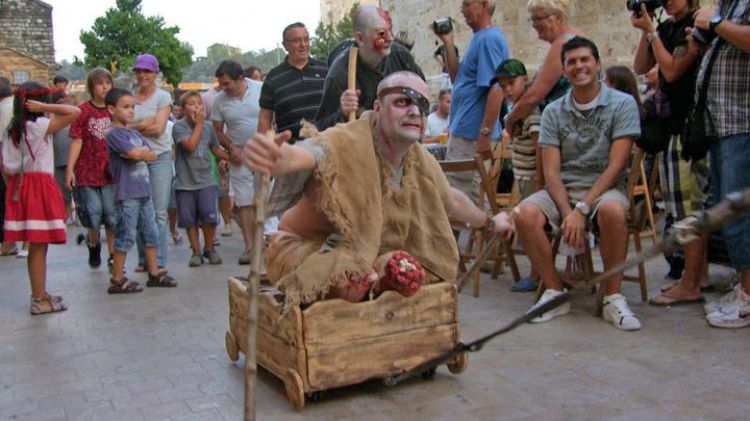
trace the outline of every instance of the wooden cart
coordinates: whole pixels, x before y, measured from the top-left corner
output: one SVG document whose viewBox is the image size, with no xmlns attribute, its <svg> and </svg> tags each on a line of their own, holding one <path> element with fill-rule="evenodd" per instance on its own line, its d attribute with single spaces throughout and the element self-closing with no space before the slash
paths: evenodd
<svg viewBox="0 0 750 421">
<path fill-rule="evenodd" d="M 303 408 L 306 396 L 316 400 L 323 390 L 360 383 L 369 379 L 398 375 L 452 348 L 459 340 L 459 327 L 457 319 L 457 293 L 453 284 L 444 282 L 425 286 L 412 297 L 404 297 L 393 291 L 387 291 L 372 301 L 353 303 L 338 299 L 317 302 L 304 309 L 296 306 L 281 315 L 282 294 L 272 287 L 262 285 L 258 305 L 257 363 L 284 382 L 288 399 L 295 408 Z M 232 361 L 238 360 L 240 351 L 245 352 L 246 342 L 247 283 L 237 278 L 229 278 L 229 329 L 226 333 L 226 346 L 229 357 Z M 467 353 L 446 364 L 449 370 L 457 374 L 465 370 L 468 363 Z"/>
</svg>

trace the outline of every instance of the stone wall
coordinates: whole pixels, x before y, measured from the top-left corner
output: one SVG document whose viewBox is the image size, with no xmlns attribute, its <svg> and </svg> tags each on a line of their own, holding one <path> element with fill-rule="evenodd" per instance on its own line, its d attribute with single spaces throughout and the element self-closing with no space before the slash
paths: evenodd
<svg viewBox="0 0 750 421">
<path fill-rule="evenodd" d="M 362 5 L 366 4 L 379 5 L 379 0 L 320 0 L 320 20 L 325 24 L 329 24 L 337 22 L 342 19 L 345 14 L 348 13 L 354 3 L 358 3 Z M 407 1 L 401 1 L 400 3 L 407 3 Z"/>
<path fill-rule="evenodd" d="M 0 0 L 0 47 L 6 47 L 50 65 L 55 64 L 52 17 L 52 6 L 38 0 Z"/>
</svg>

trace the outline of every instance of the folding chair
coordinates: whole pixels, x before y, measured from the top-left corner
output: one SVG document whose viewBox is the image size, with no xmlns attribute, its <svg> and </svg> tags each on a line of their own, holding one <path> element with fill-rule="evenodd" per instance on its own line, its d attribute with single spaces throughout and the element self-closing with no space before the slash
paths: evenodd
<svg viewBox="0 0 750 421">
<path fill-rule="evenodd" d="M 444 173 L 470 171 L 479 173 L 481 179 L 478 205 L 481 209 L 487 203 L 492 214 L 499 212 L 493 184 L 486 167 L 481 157 L 477 156 L 473 159 L 449 161 L 438 161 Z M 483 251 L 486 240 L 481 229 L 470 228 L 470 237 L 464 250 L 459 247 L 459 271 L 465 273 L 467 270 L 466 263 L 473 258 L 476 264 L 483 264 L 479 260 Z M 510 266 L 513 275 L 516 280 L 520 277 L 516 262 L 507 239 L 501 236 L 497 250 L 487 257 L 487 261 L 494 261 L 497 269 L 493 269 L 493 279 L 497 278 L 500 267 L 504 261 Z M 473 295 L 478 298 L 480 288 L 479 284 L 480 278 L 480 271 L 476 271 L 473 277 Z M 457 231 L 468 228 L 463 222 L 451 220 L 452 227 Z M 459 293 L 465 285 L 458 285 Z"/>
</svg>

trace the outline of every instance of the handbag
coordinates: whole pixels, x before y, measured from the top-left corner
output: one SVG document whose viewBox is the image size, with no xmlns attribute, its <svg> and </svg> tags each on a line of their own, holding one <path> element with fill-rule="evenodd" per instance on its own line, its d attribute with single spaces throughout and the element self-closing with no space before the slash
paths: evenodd
<svg viewBox="0 0 750 421">
<path fill-rule="evenodd" d="M 715 134 L 715 126 L 710 111 L 707 106 L 707 102 L 706 93 L 713 65 L 720 49 L 724 43 L 724 39 L 720 37 L 714 42 L 716 43 L 709 58 L 702 82 L 698 92 L 698 98 L 693 108 L 689 114 L 680 137 L 682 145 L 681 157 L 686 161 L 695 160 L 699 160 L 705 158 L 712 143 L 716 141 L 718 137 L 707 135 L 706 126 L 707 119 L 711 127 L 711 132 Z M 733 5 L 728 14 L 728 19 L 733 15 L 738 2 Z"/>
<path fill-rule="evenodd" d="M 641 136 L 636 141 L 637 146 L 648 154 L 653 154 L 664 151 L 668 146 L 671 135 L 667 123 L 664 118 L 660 117 L 657 111 L 655 96 L 653 96 L 644 102 L 644 112 L 641 124 Z"/>
</svg>

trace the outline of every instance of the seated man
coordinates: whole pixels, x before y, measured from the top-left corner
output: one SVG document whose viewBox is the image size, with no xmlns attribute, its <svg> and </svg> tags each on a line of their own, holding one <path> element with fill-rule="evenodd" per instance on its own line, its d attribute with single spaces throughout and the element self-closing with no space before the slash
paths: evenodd
<svg viewBox="0 0 750 421">
<path fill-rule="evenodd" d="M 448 215 L 476 227 L 486 227 L 498 232 L 508 224 L 506 214 L 500 214 L 490 218 L 463 194 L 450 187 L 438 164 L 419 143 L 425 131 L 425 119 L 429 106 L 427 85 L 417 74 L 401 71 L 389 75 L 379 83 L 373 111 L 366 112 L 356 121 L 330 128 L 313 138 L 291 145 L 283 142 L 284 135 L 278 135 L 275 142 L 257 134 L 245 146 L 244 162 L 253 170 L 278 175 L 270 200 L 270 212 L 282 210 L 286 204 L 293 204 L 281 217 L 278 234 L 273 237 L 265 255 L 269 279 L 285 292 L 288 304 L 308 303 L 317 299 L 339 297 L 353 302 L 362 300 L 371 288 L 395 289 L 407 296 L 420 286 L 412 282 L 452 281 L 457 272 L 458 254 Z M 408 275 L 384 285 L 382 281 L 387 268 Z M 425 279 L 416 280 L 409 276 L 411 272 Z"/>
<path fill-rule="evenodd" d="M 627 211 L 629 203 L 624 193 L 624 173 L 629 163 L 632 142 L 641 134 L 637 105 L 632 97 L 609 88 L 599 80 L 600 60 L 596 45 L 587 39 L 575 36 L 562 47 L 562 60 L 565 75 L 572 85 L 572 90 L 548 106 L 543 112 L 539 140 L 541 148 L 546 187 L 530 196 L 519 205 L 516 226 L 525 250 L 534 267 L 538 269 L 546 290 L 535 307 L 563 292 L 563 284 L 555 268 L 550 244 L 545 233 L 546 226 L 561 230 L 562 241 L 572 248 L 583 248 L 587 239 L 587 226 L 595 219 L 601 229 L 601 253 L 605 271 L 625 260 L 627 249 Z M 625 330 L 637 330 L 642 326 L 629 308 L 624 297 L 620 294 L 622 274 L 611 278 L 604 283 L 603 317 L 617 328 Z M 542 322 L 569 312 L 570 304 L 566 303 L 531 321 Z"/>
</svg>

